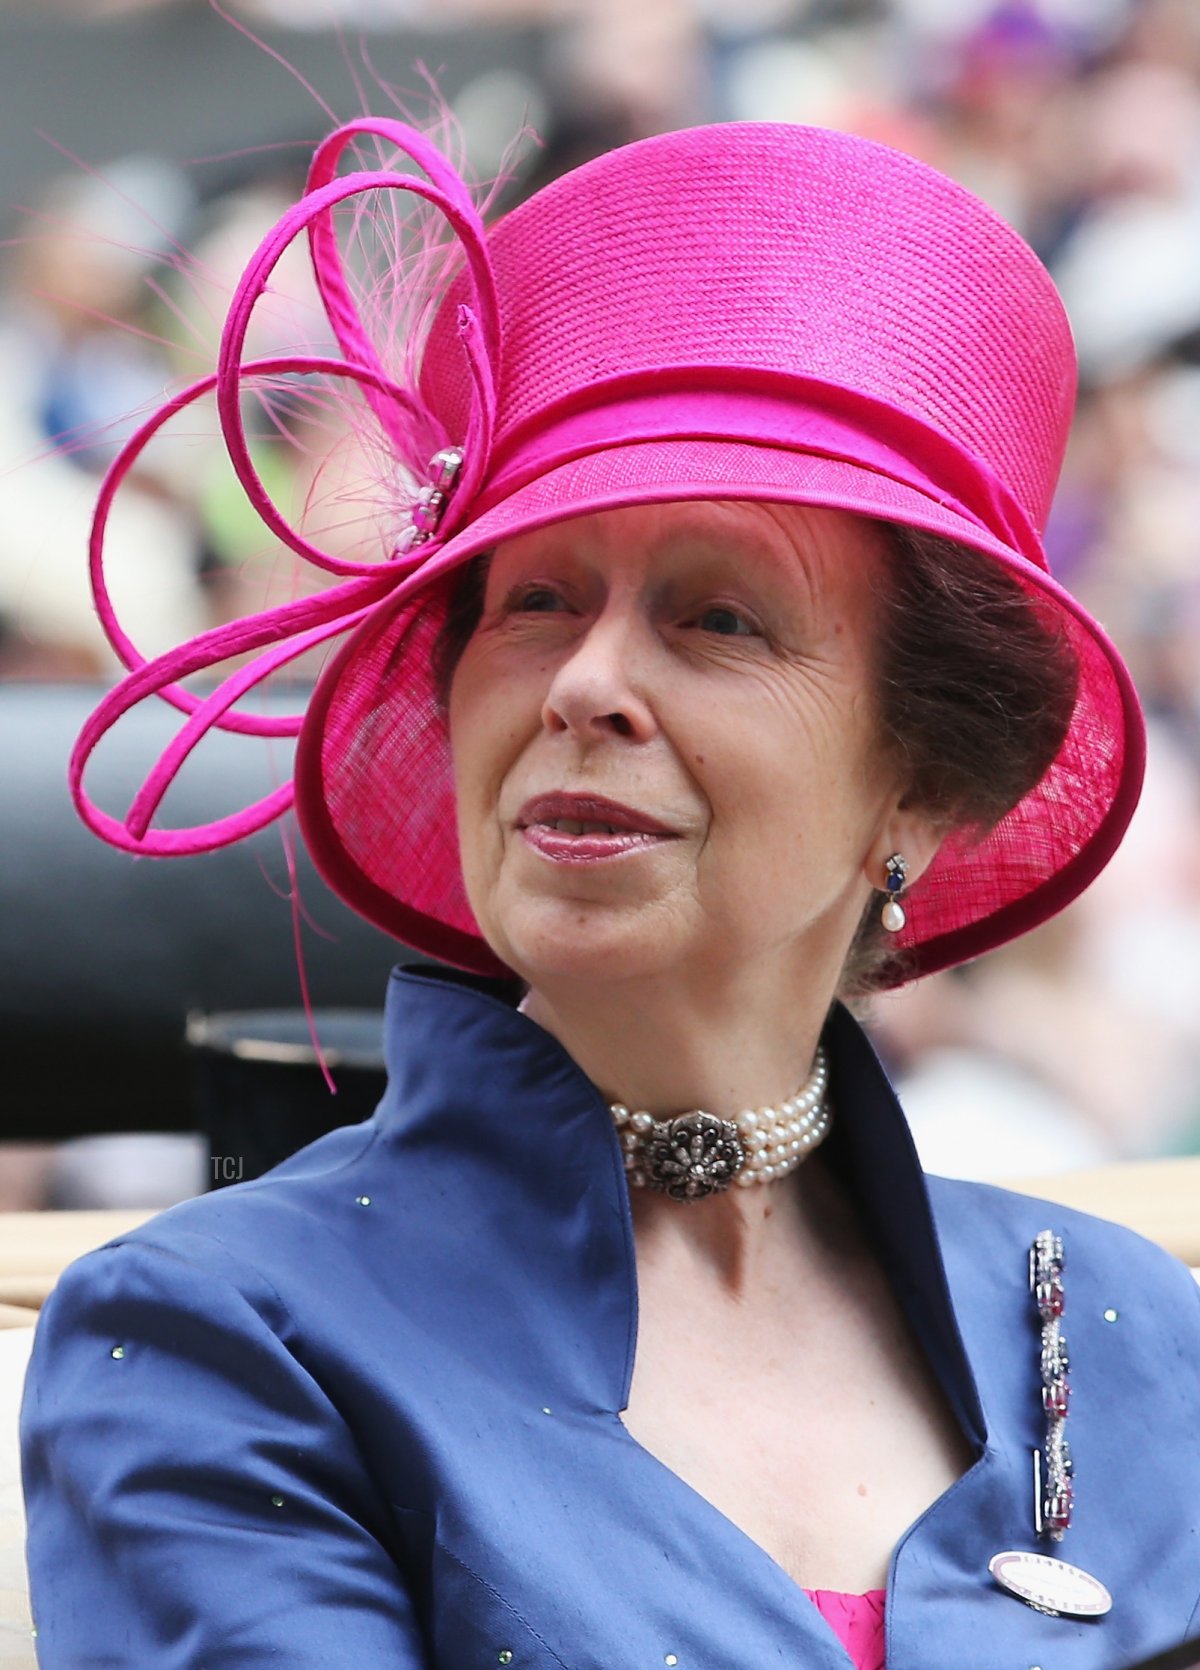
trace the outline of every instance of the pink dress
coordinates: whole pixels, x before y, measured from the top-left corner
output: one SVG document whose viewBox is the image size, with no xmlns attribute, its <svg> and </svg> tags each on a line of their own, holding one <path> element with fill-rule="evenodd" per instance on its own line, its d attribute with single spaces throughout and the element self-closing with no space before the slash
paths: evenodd
<svg viewBox="0 0 1200 1670">
<path fill-rule="evenodd" d="M 861 1595 L 849 1595 L 832 1591 L 805 1590 L 823 1618 L 835 1632 L 848 1652 L 857 1670 L 885 1670 L 884 1650 L 885 1590 L 877 1590 Z"/>
</svg>

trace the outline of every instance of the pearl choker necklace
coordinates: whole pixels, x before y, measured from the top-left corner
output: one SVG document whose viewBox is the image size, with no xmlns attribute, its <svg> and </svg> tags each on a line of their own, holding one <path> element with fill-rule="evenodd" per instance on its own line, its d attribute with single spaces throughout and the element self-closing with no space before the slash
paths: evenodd
<svg viewBox="0 0 1200 1670">
<path fill-rule="evenodd" d="M 828 1076 L 827 1057 L 818 1046 L 809 1080 L 794 1096 L 778 1106 L 743 1111 L 735 1120 L 724 1120 L 699 1109 L 670 1119 L 656 1119 L 647 1111 L 634 1111 L 619 1103 L 610 1104 L 610 1112 L 620 1134 L 629 1182 L 633 1187 L 647 1187 L 680 1200 L 695 1200 L 726 1189 L 733 1183 L 743 1187 L 784 1177 L 821 1143 L 830 1129 L 831 1111 L 825 1099 Z"/>
</svg>

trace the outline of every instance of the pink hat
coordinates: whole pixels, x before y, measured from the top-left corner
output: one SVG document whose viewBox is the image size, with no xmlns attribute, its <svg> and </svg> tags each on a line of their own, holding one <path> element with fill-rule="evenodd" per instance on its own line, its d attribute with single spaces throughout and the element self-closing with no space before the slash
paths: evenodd
<svg viewBox="0 0 1200 1670">
<path fill-rule="evenodd" d="M 987 553 L 1057 608 L 1081 666 L 1070 731 L 1046 777 L 980 842 L 948 840 L 909 898 L 908 926 L 897 938 L 920 973 L 971 957 L 1041 922 L 1085 887 L 1114 851 L 1138 799 L 1145 753 L 1140 709 L 1127 670 L 1104 632 L 1048 575 L 1041 537 L 1071 422 L 1076 367 L 1068 323 L 1049 275 L 1014 231 L 967 191 L 910 157 L 853 135 L 791 125 L 731 124 L 670 133 L 616 150 L 556 181 L 486 231 L 458 175 L 418 133 L 398 123 L 366 120 L 339 131 L 318 150 L 306 196 L 264 242 L 241 283 L 225 328 L 218 372 L 152 417 L 117 460 L 101 494 L 92 554 L 98 608 L 131 672 L 88 722 L 71 764 L 79 811 L 98 833 L 134 852 L 194 852 L 240 838 L 289 806 L 293 785 L 200 830 L 151 828 L 161 797 L 191 748 L 211 724 L 261 735 L 298 734 L 295 798 L 302 831 L 323 876 L 360 913 L 410 946 L 470 971 L 503 972 L 479 934 L 460 880 L 448 741 L 436 694 L 433 652 L 454 569 L 512 535 L 608 507 L 691 498 L 754 499 L 831 506 L 937 533 Z M 317 596 L 218 630 L 148 664 L 118 630 L 103 584 L 100 549 L 113 490 L 166 416 L 213 386 L 233 464 L 263 520 L 294 550 L 343 579 Z M 316 550 L 271 507 L 249 458 L 238 405 L 243 376 L 284 371 L 337 373 L 361 386 L 398 462 L 425 475 L 405 532 L 382 561 L 340 562 Z M 410 386 L 389 377 L 356 312 L 333 236 L 332 207 L 359 192 L 385 187 L 417 192 L 448 217 L 466 256 L 435 312 Z M 307 228 L 319 287 L 344 359 L 305 356 L 242 364 L 246 322 L 280 252 Z M 166 696 L 190 716 L 122 821 L 98 810 L 82 790 L 82 768 L 97 740 L 126 708 L 150 692 Z M 234 707 L 253 684 L 309 647 L 349 630 L 302 718 L 264 719 Z M 335 176 L 339 153 L 362 132 L 383 136 L 419 162 L 429 179 L 386 171 Z M 173 681 L 250 648 L 263 651 L 203 701 Z"/>
</svg>

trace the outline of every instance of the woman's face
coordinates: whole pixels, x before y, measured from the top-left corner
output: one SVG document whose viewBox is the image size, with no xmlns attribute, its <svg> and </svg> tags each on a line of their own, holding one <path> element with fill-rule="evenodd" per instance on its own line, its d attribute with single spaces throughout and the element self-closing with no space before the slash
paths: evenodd
<svg viewBox="0 0 1200 1670">
<path fill-rule="evenodd" d="M 901 838 L 897 786 L 879 741 L 872 667 L 873 615 L 884 557 L 882 532 L 849 513 L 769 504 L 690 502 L 606 511 L 516 538 L 498 547 L 489 565 L 482 616 L 453 675 L 449 711 L 462 861 L 468 896 L 484 936 L 501 958 L 536 987 L 561 976 L 615 979 L 682 973 L 693 979 L 748 963 L 781 972 L 836 975 L 871 887 L 883 885 L 885 859 Z"/>
</svg>

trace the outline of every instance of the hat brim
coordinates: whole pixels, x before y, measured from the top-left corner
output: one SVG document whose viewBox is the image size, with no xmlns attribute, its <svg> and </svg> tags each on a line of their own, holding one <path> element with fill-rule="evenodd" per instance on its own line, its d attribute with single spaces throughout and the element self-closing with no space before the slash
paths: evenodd
<svg viewBox="0 0 1200 1670">
<path fill-rule="evenodd" d="M 607 448 L 560 465 L 489 506 L 447 541 L 345 641 L 321 676 L 301 732 L 296 759 L 296 813 L 314 861 L 331 888 L 359 913 L 410 947 L 460 968 L 489 975 L 507 972 L 481 937 L 464 892 L 459 861 L 450 752 L 433 678 L 433 650 L 444 613 L 447 577 L 472 558 L 521 533 L 607 509 L 691 499 L 754 500 L 828 507 L 928 531 L 985 553 L 1057 609 L 1079 660 L 1080 680 L 1074 716 L 1057 758 L 1040 783 L 984 838 L 950 836 L 917 886 L 909 890 L 908 924 L 896 938 L 901 979 L 960 963 L 1021 934 L 1057 912 L 1087 886 L 1112 855 L 1136 806 L 1144 770 L 1144 722 L 1128 669 L 1103 630 L 1046 572 L 963 512 L 877 470 L 816 454 L 741 442 L 681 437 Z"/>
</svg>

